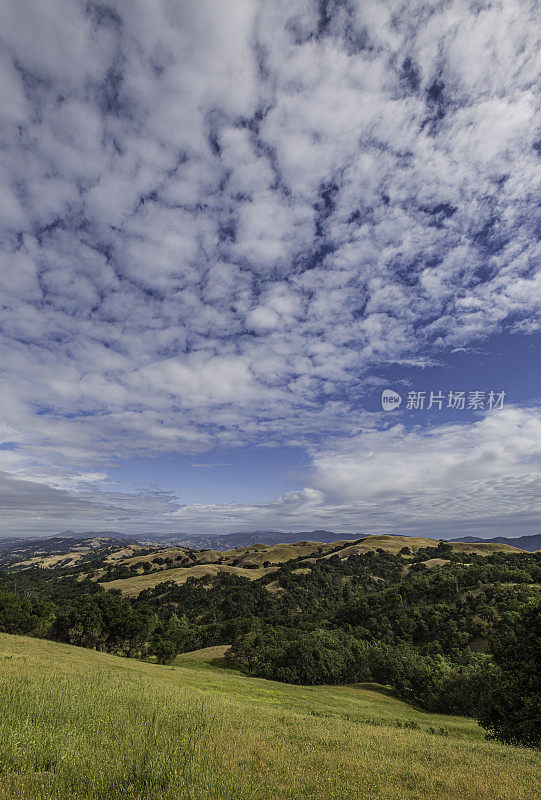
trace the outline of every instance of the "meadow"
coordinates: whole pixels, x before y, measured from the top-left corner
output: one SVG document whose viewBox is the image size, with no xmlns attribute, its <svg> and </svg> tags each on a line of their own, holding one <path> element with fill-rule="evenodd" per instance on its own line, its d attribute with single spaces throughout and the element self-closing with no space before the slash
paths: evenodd
<svg viewBox="0 0 541 800">
<path fill-rule="evenodd" d="M 532 800 L 539 797 L 541 758 L 538 751 L 485 741 L 484 732 L 470 719 L 425 713 L 395 698 L 385 688 L 374 685 L 301 687 L 248 677 L 224 666 L 222 647 L 180 655 L 172 666 L 161 666 L 44 640 L 0 634 L 0 800 L 202 800 L 262 800 L 314 798 L 325 800 Z"/>
</svg>

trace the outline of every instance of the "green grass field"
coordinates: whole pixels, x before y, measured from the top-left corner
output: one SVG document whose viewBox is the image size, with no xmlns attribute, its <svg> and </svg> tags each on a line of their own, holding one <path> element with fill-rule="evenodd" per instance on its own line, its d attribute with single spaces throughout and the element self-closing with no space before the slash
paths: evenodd
<svg viewBox="0 0 541 800">
<path fill-rule="evenodd" d="M 0 634 L 0 800 L 27 800 L 37 798 L 65 800 L 158 800 L 196 799 L 265 800 L 312 798 L 322 800 L 529 800 L 539 797 L 541 757 L 538 752 L 484 741 L 484 733 L 472 720 L 423 713 L 393 698 L 380 687 L 302 687 L 249 678 L 223 667 L 221 647 L 179 657 L 174 667 L 158 666 L 47 641 Z"/>
</svg>

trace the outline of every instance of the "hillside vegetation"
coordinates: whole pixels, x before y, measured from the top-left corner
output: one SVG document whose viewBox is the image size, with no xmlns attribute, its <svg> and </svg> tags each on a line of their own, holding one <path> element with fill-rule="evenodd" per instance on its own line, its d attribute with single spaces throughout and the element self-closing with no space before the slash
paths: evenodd
<svg viewBox="0 0 541 800">
<path fill-rule="evenodd" d="M 296 545 L 254 546 L 224 553 L 186 550 L 176 557 L 122 550 L 129 566 L 114 561 L 109 548 L 92 562 L 73 567 L 29 568 L 0 573 L 0 631 L 39 637 L 168 664 L 180 653 L 211 646 L 230 645 L 228 660 L 250 676 L 306 685 L 374 682 L 391 685 L 402 697 L 431 712 L 462 714 L 477 718 L 490 734 L 505 742 L 538 746 L 541 742 L 538 707 L 541 703 L 541 553 L 520 552 L 505 545 L 469 545 L 399 537 L 375 538 L 329 544 L 301 542 Z"/>
<path fill-rule="evenodd" d="M 144 589 L 152 588 L 165 580 L 181 584 L 191 577 L 202 577 L 206 575 L 216 575 L 220 572 L 238 574 L 253 580 L 275 571 L 276 566 L 295 559 L 306 559 L 338 557 L 343 560 L 355 554 L 366 554 L 378 549 L 397 555 L 406 545 L 413 554 L 421 549 L 434 548 L 437 543 L 433 540 L 422 537 L 406 537 L 384 535 L 367 537 L 356 541 L 345 540 L 328 543 L 305 541 L 289 544 L 257 544 L 225 551 L 211 550 L 191 551 L 181 547 L 171 547 L 153 550 L 141 549 L 141 553 L 133 552 L 133 548 L 124 548 L 107 556 L 101 567 L 92 575 L 92 579 L 109 583 L 109 588 L 116 588 L 129 595 L 135 595 Z M 490 543 L 486 544 L 469 544 L 458 542 L 449 544 L 451 552 L 487 556 L 497 553 L 517 553 L 522 551 L 507 544 Z"/>
<path fill-rule="evenodd" d="M 483 731 L 470 719 L 424 713 L 394 698 L 379 686 L 295 686 L 251 678 L 223 667 L 223 648 L 184 654 L 169 668 L 48 641 L 0 634 L 0 800 L 197 800 L 302 800 L 481 800 L 533 800 L 537 797 L 540 757 L 537 751 L 485 741 Z"/>
</svg>

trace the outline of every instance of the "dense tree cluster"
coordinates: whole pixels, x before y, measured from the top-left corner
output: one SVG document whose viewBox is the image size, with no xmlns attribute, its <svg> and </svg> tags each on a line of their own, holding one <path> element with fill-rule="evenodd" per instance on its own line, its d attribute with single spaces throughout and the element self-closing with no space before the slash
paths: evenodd
<svg viewBox="0 0 541 800">
<path fill-rule="evenodd" d="M 455 714 L 470 714 L 475 705 L 481 679 L 488 657 L 468 652 L 453 660 L 440 655 L 424 655 L 408 644 L 390 645 L 377 642 L 360 640 L 339 630 L 330 631 L 319 629 L 294 636 L 290 629 L 274 628 L 251 632 L 238 638 L 228 653 L 228 660 L 252 675 L 277 680 L 308 685 L 323 683 L 374 682 L 392 686 L 402 697 L 430 711 Z"/>
<path fill-rule="evenodd" d="M 535 602 L 525 606 L 517 612 L 505 614 L 499 625 L 498 633 L 492 640 L 492 660 L 487 666 L 476 708 L 476 715 L 480 723 L 489 731 L 491 736 L 505 742 L 541 747 L 541 604 Z"/>
<path fill-rule="evenodd" d="M 48 570 L 32 569 L 15 575 L 5 574 L 0 576 L 0 630 L 7 633 L 32 635 L 117 654 L 133 657 L 155 656 L 158 663 L 166 663 L 185 647 L 182 638 L 186 628 L 169 606 L 159 611 L 137 603 L 123 596 L 118 590 L 106 591 L 99 585 L 88 580 L 80 581 L 68 576 L 53 578 Z"/>
</svg>

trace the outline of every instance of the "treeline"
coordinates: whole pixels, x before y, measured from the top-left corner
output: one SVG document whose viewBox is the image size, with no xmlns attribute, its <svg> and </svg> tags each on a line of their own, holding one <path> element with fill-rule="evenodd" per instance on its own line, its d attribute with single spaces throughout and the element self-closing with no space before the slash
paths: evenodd
<svg viewBox="0 0 541 800">
<path fill-rule="evenodd" d="M 183 585 L 167 582 L 167 561 L 163 572 L 164 582 L 132 599 L 104 588 L 72 571 L 34 569 L 0 575 L 0 631 L 39 636 L 114 653 L 169 663 L 177 653 L 218 644 L 232 644 L 229 660 L 251 675 L 304 684 L 376 681 L 393 687 L 402 697 L 432 711 L 476 715 L 489 732 L 503 740 L 539 744 L 539 720 L 533 710 L 540 702 L 539 685 L 540 664 L 539 587 L 541 580 L 541 554 L 494 554 L 488 557 L 453 552 L 447 542 L 412 554 L 406 546 L 398 556 L 379 550 L 342 559 L 336 554 L 308 561 L 301 557 L 277 566 L 276 571 L 254 581 L 227 573 L 196 579 L 192 577 Z M 437 557 L 446 562 L 430 569 L 422 562 Z M 516 647 L 506 649 L 505 641 L 515 641 Z"/>
<path fill-rule="evenodd" d="M 117 590 L 107 591 L 92 581 L 78 581 L 72 577 L 53 578 L 47 570 L 34 569 L 22 573 L 0 575 L 0 632 L 36 636 L 116 654 L 142 658 L 154 657 L 160 663 L 169 663 L 184 647 L 184 639 L 187 623 L 179 619 L 171 608 L 156 609 L 135 603 Z"/>
</svg>

